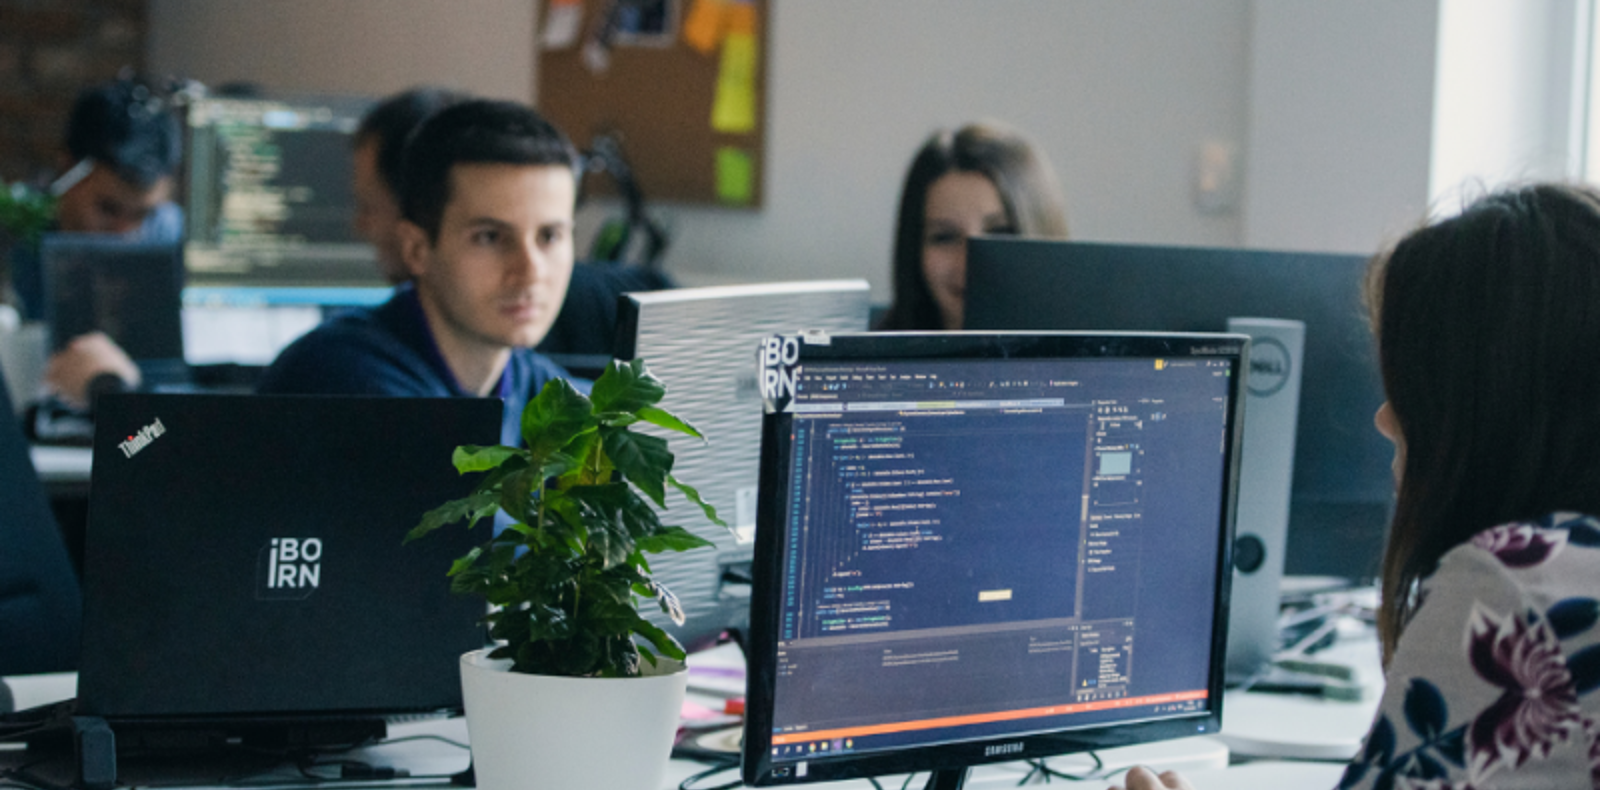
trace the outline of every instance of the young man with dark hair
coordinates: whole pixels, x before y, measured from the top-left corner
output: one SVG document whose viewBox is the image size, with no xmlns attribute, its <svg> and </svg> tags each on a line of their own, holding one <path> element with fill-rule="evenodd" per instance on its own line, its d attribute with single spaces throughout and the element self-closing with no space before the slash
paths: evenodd
<svg viewBox="0 0 1600 790">
<path fill-rule="evenodd" d="M 399 252 L 409 278 L 383 306 L 336 316 L 289 346 L 267 371 L 258 389 L 261 393 L 352 394 L 408 396 L 498 396 L 506 405 L 502 442 L 519 443 L 521 410 L 548 380 L 568 374 L 532 349 L 547 333 L 561 307 L 573 266 L 573 227 L 579 160 L 571 141 L 534 111 L 516 103 L 477 100 L 454 105 L 428 118 L 407 143 L 401 171 Z"/>
<path fill-rule="evenodd" d="M 402 220 L 399 203 L 402 155 L 407 137 L 430 116 L 442 109 L 467 100 L 466 94 L 438 88 L 418 87 L 391 96 L 373 107 L 363 118 L 353 138 L 352 190 L 355 198 L 355 226 L 357 233 L 375 248 L 379 270 L 389 282 L 397 284 L 410 278 L 399 252 L 398 224 Z"/>
<path fill-rule="evenodd" d="M 122 234 L 138 241 L 180 242 L 183 229 L 182 211 L 169 200 L 173 190 L 173 176 L 181 157 L 181 127 L 166 98 L 148 83 L 134 79 L 120 79 L 84 90 L 75 100 L 64 136 L 63 173 L 48 188 L 56 200 L 53 232 Z M 139 370 L 123 351 L 103 333 L 96 332 L 76 338 L 51 358 L 44 382 L 69 404 L 85 407 L 94 391 L 130 389 L 140 383 Z M 28 319 L 40 319 L 45 298 L 42 271 L 35 247 L 19 247 L 12 259 L 13 284 Z"/>
</svg>

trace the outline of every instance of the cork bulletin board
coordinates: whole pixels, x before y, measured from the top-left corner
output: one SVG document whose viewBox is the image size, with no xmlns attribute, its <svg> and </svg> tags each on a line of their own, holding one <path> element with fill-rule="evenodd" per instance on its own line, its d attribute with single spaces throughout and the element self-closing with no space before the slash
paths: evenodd
<svg viewBox="0 0 1600 790">
<path fill-rule="evenodd" d="M 597 133 L 617 138 L 647 199 L 752 209 L 762 206 L 768 14 L 768 0 L 546 0 L 538 27 L 537 100 L 539 110 L 570 135 L 580 148 L 588 149 Z M 585 187 L 604 194 L 609 185 L 592 181 Z"/>
</svg>

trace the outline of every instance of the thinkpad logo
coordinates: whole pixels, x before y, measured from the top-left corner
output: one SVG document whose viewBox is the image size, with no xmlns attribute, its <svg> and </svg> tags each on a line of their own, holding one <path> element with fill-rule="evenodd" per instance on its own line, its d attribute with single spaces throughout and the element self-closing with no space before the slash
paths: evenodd
<svg viewBox="0 0 1600 790">
<path fill-rule="evenodd" d="M 128 436 L 125 441 L 121 442 L 116 446 L 124 453 L 126 458 L 131 458 L 150 444 L 157 438 L 164 434 L 166 430 L 160 419 L 156 418 L 151 424 L 140 429 L 136 434 Z"/>
<path fill-rule="evenodd" d="M 308 598 L 320 585 L 320 561 L 323 555 L 323 544 L 319 538 L 283 538 L 272 538 L 267 546 L 262 548 L 258 556 L 257 597 L 264 600 L 296 600 Z"/>
</svg>

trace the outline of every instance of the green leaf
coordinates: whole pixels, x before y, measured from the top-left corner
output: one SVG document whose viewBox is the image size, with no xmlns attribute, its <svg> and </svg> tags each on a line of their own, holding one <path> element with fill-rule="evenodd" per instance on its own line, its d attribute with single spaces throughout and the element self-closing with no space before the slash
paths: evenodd
<svg viewBox="0 0 1600 790">
<path fill-rule="evenodd" d="M 689 500 L 700 507 L 709 521 L 723 527 L 729 527 L 718 515 L 714 507 L 702 499 L 700 495 L 696 489 L 680 481 L 670 474 L 667 477 L 668 483 L 681 492 Z"/>
<path fill-rule="evenodd" d="M 649 372 L 643 360 L 636 359 L 630 362 L 612 361 L 608 368 L 595 383 L 590 392 L 596 413 L 617 412 L 636 413 L 645 407 L 654 405 L 662 399 L 666 390 L 665 385 Z"/>
<path fill-rule="evenodd" d="M 499 467 L 507 459 L 522 456 L 525 452 L 516 448 L 501 446 L 487 446 L 466 445 L 455 448 L 452 460 L 459 473 L 464 474 L 485 471 Z"/>
<path fill-rule="evenodd" d="M 601 431 L 605 453 L 626 479 L 640 490 L 659 506 L 665 507 L 665 483 L 673 464 L 673 456 L 668 448 L 666 440 L 659 437 L 622 430 Z"/>
<path fill-rule="evenodd" d="M 668 551 L 684 551 L 705 547 L 713 547 L 715 544 L 679 526 L 662 526 L 654 535 L 639 538 L 636 542 L 640 550 L 647 553 L 656 554 Z"/>
<path fill-rule="evenodd" d="M 478 490 L 464 498 L 450 501 L 426 513 L 419 524 L 406 534 L 403 544 L 417 539 L 441 527 L 467 519 L 469 528 L 486 516 L 492 515 L 498 505 L 498 500 L 494 491 Z"/>
<path fill-rule="evenodd" d="M 538 395 L 528 403 L 523 412 L 521 426 L 523 440 L 533 457 L 541 460 L 560 450 L 582 433 L 594 429 L 597 424 L 592 414 L 591 400 L 575 389 L 566 379 L 556 378 L 547 383 Z"/>
<path fill-rule="evenodd" d="M 671 413 L 656 407 L 643 407 L 637 413 L 639 418 L 657 426 L 701 439 L 705 439 L 704 435 L 691 424 Z"/>
<path fill-rule="evenodd" d="M 625 412 L 604 412 L 596 416 L 601 425 L 612 428 L 625 428 L 640 422 L 640 418 L 633 414 Z"/>
<path fill-rule="evenodd" d="M 479 546 L 472 549 L 464 556 L 454 561 L 447 575 L 453 577 L 465 572 L 472 566 L 483 553 L 483 547 Z"/>
<path fill-rule="evenodd" d="M 633 625 L 633 631 L 643 637 L 661 653 L 667 656 L 680 661 L 685 658 L 686 653 L 676 639 L 666 632 L 643 618 L 638 618 Z"/>
</svg>

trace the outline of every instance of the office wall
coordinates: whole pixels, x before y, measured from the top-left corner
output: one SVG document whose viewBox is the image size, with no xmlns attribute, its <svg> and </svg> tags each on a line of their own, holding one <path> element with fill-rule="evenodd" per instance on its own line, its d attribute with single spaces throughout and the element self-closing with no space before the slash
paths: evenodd
<svg viewBox="0 0 1600 790">
<path fill-rule="evenodd" d="M 1249 0 L 1177 4 L 1155 0 L 1011 0 L 1000 5 L 956 0 L 777 0 L 772 27 L 766 208 L 759 212 L 661 206 L 675 234 L 667 266 L 686 280 L 866 276 L 884 297 L 897 183 L 912 152 L 931 129 L 985 116 L 1008 120 L 1039 138 L 1067 187 L 1071 227 L 1079 238 L 1225 244 L 1239 239 L 1239 212 L 1208 214 L 1194 208 L 1191 185 L 1197 147 L 1216 140 L 1243 151 Z M 490 94 L 526 97 L 532 83 L 532 4 L 524 0 L 474 0 L 444 4 L 428 0 L 150 0 L 150 65 L 209 81 L 250 78 L 274 89 L 386 92 L 417 82 L 444 82 Z M 592 226 L 604 208 L 586 213 L 583 225 Z"/>
<path fill-rule="evenodd" d="M 931 129 L 981 117 L 1004 118 L 1037 137 L 1062 176 L 1073 235 L 1082 239 L 1368 251 L 1419 216 L 1427 202 L 1438 0 L 1210 0 L 1198 4 L 1151 0 L 1020 0 L 979 4 L 957 0 L 774 0 L 772 25 L 766 208 L 758 212 L 666 205 L 657 208 L 675 233 L 667 267 L 686 282 L 864 276 L 886 300 L 890 239 L 899 181 L 909 156 Z M 491 95 L 527 98 L 533 86 L 533 4 L 524 0 L 339 0 L 150 0 L 149 64 L 206 80 L 251 79 L 277 89 L 385 93 L 420 81 L 450 84 Z M 1202 211 L 1193 192 L 1198 151 L 1207 144 L 1232 152 L 1233 204 Z M 580 230 L 593 228 L 610 207 L 601 205 L 580 216 Z"/>
<path fill-rule="evenodd" d="M 528 100 L 532 98 L 534 3 L 526 0 L 148 0 L 148 63 L 153 70 L 195 78 L 210 85 L 235 80 L 254 81 L 274 90 L 348 93 L 380 95 L 423 83 L 470 89 L 489 96 Z"/>
<path fill-rule="evenodd" d="M 1439 0 L 1256 0 L 1252 7 L 1247 171 L 1244 192 L 1243 244 L 1254 247 L 1368 253 L 1415 224 L 1427 207 L 1435 62 Z"/>
<path fill-rule="evenodd" d="M 1243 150 L 1248 4 L 1232 0 L 1185 4 L 1148 0 L 1021 0 L 979 4 L 958 0 L 802 0 L 779 0 L 774 5 L 767 208 L 759 214 L 707 209 L 673 209 L 678 234 L 671 260 L 673 268 L 725 278 L 761 276 L 866 276 L 886 300 L 892 229 L 900 181 L 913 152 L 931 130 L 982 117 L 1003 118 L 1036 137 L 1055 164 L 1067 194 L 1070 231 L 1083 239 L 1211 244 L 1235 244 L 1239 234 L 1239 213 L 1203 214 L 1192 202 L 1193 164 L 1199 145 L 1215 139 Z"/>
</svg>

